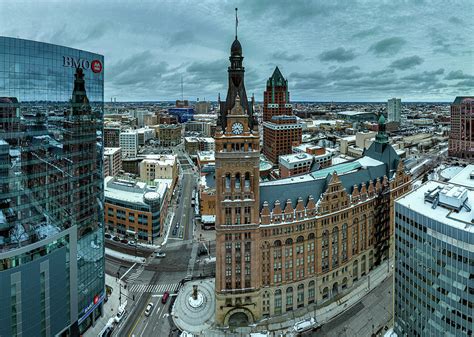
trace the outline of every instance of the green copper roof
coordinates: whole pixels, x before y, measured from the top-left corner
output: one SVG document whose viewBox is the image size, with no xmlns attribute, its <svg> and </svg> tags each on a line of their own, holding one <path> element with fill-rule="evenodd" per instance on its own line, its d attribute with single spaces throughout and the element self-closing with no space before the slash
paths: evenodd
<svg viewBox="0 0 474 337">
<path fill-rule="evenodd" d="M 280 71 L 277 65 L 272 75 L 269 79 L 268 86 L 271 82 L 271 84 L 273 87 L 278 86 L 286 86 L 286 81 Z"/>
<path fill-rule="evenodd" d="M 379 119 L 378 122 L 379 126 L 381 124 L 385 124 L 385 118 L 383 114 L 381 114 Z"/>
</svg>

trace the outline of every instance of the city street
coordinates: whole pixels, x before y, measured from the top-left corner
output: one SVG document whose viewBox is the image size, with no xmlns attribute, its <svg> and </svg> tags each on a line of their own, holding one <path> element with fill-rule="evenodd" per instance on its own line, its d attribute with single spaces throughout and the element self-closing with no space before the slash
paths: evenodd
<svg viewBox="0 0 474 337">
<path fill-rule="evenodd" d="M 374 289 L 369 293 L 360 301 L 351 308 L 327 323 L 317 332 L 313 332 L 311 336 L 343 337 L 358 336 L 363 337 L 367 337 L 383 328 L 385 325 L 390 326 L 389 322 L 392 318 L 393 312 L 393 277 L 390 277 L 383 281 L 381 285 Z"/>
</svg>

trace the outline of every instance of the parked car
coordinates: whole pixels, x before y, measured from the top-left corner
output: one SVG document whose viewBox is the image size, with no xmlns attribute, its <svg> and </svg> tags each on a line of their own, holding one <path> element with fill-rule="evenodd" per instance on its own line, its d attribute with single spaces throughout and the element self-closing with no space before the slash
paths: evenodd
<svg viewBox="0 0 474 337">
<path fill-rule="evenodd" d="M 104 235 L 106 239 L 111 239 L 112 237 L 112 235 L 108 233 L 104 233 L 106 234 Z"/>
<path fill-rule="evenodd" d="M 162 302 L 164 304 L 166 304 L 167 300 L 169 297 L 169 292 L 167 291 L 165 291 L 164 295 L 163 293 Z"/>
<path fill-rule="evenodd" d="M 128 240 L 126 239 L 121 239 L 120 242 L 124 244 L 128 244 Z"/>
<path fill-rule="evenodd" d="M 136 242 L 134 241 L 129 241 L 128 244 L 130 246 L 136 246 Z"/>
<path fill-rule="evenodd" d="M 176 236 L 177 232 L 177 228 L 174 228 L 172 232 L 172 235 L 175 236 Z"/>
<path fill-rule="evenodd" d="M 157 252 L 156 255 L 157 258 L 162 258 L 166 257 L 166 253 L 162 252 Z"/>
<path fill-rule="evenodd" d="M 151 313 L 153 309 L 154 305 L 154 304 L 150 302 L 147 306 L 145 310 L 145 316 L 147 316 L 148 317 Z"/>
<path fill-rule="evenodd" d="M 113 241 L 119 242 L 120 240 L 120 238 L 116 236 L 115 236 L 111 239 L 113 239 Z"/>
</svg>

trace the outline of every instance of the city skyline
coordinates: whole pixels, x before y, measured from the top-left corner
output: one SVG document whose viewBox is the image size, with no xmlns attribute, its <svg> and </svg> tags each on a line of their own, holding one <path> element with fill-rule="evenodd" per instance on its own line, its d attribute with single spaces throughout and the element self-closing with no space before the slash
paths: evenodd
<svg viewBox="0 0 474 337">
<path fill-rule="evenodd" d="M 257 101 L 261 101 L 267 78 L 271 75 L 275 66 L 279 66 L 288 81 L 292 101 L 324 101 L 383 102 L 392 97 L 401 97 L 403 101 L 452 101 L 453 96 L 467 94 L 474 85 L 471 45 L 474 41 L 466 20 L 457 14 L 473 11 L 467 0 L 446 4 L 439 1 L 369 2 L 358 2 L 349 7 L 340 2 L 333 2 L 329 5 L 319 2 L 288 4 L 281 1 L 248 3 L 243 2 L 223 3 L 207 1 L 198 5 L 182 2 L 153 4 L 146 2 L 138 4 L 105 2 L 100 4 L 89 2 L 72 10 L 68 3 L 50 2 L 19 4 L 7 1 L 0 5 L 0 26 L 3 35 L 69 46 L 75 48 L 97 51 L 105 55 L 105 102 L 116 96 L 118 101 L 163 101 L 181 98 L 181 76 L 184 83 L 184 97 L 193 100 L 197 98 L 215 101 L 219 92 L 223 94 L 226 89 L 228 42 L 235 34 L 234 6 L 239 8 L 239 39 L 244 42 L 243 54 L 246 66 L 246 83 L 248 94 L 254 93 Z M 53 20 L 60 16 L 67 20 Z"/>
</svg>

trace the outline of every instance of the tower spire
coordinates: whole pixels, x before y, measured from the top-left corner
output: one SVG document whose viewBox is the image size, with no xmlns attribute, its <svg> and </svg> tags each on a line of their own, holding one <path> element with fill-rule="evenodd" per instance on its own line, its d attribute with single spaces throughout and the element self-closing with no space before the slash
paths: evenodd
<svg viewBox="0 0 474 337">
<path fill-rule="evenodd" d="M 235 39 L 237 39 L 238 33 L 237 35 L 238 21 L 238 8 L 235 8 L 236 21 L 235 24 Z"/>
</svg>

